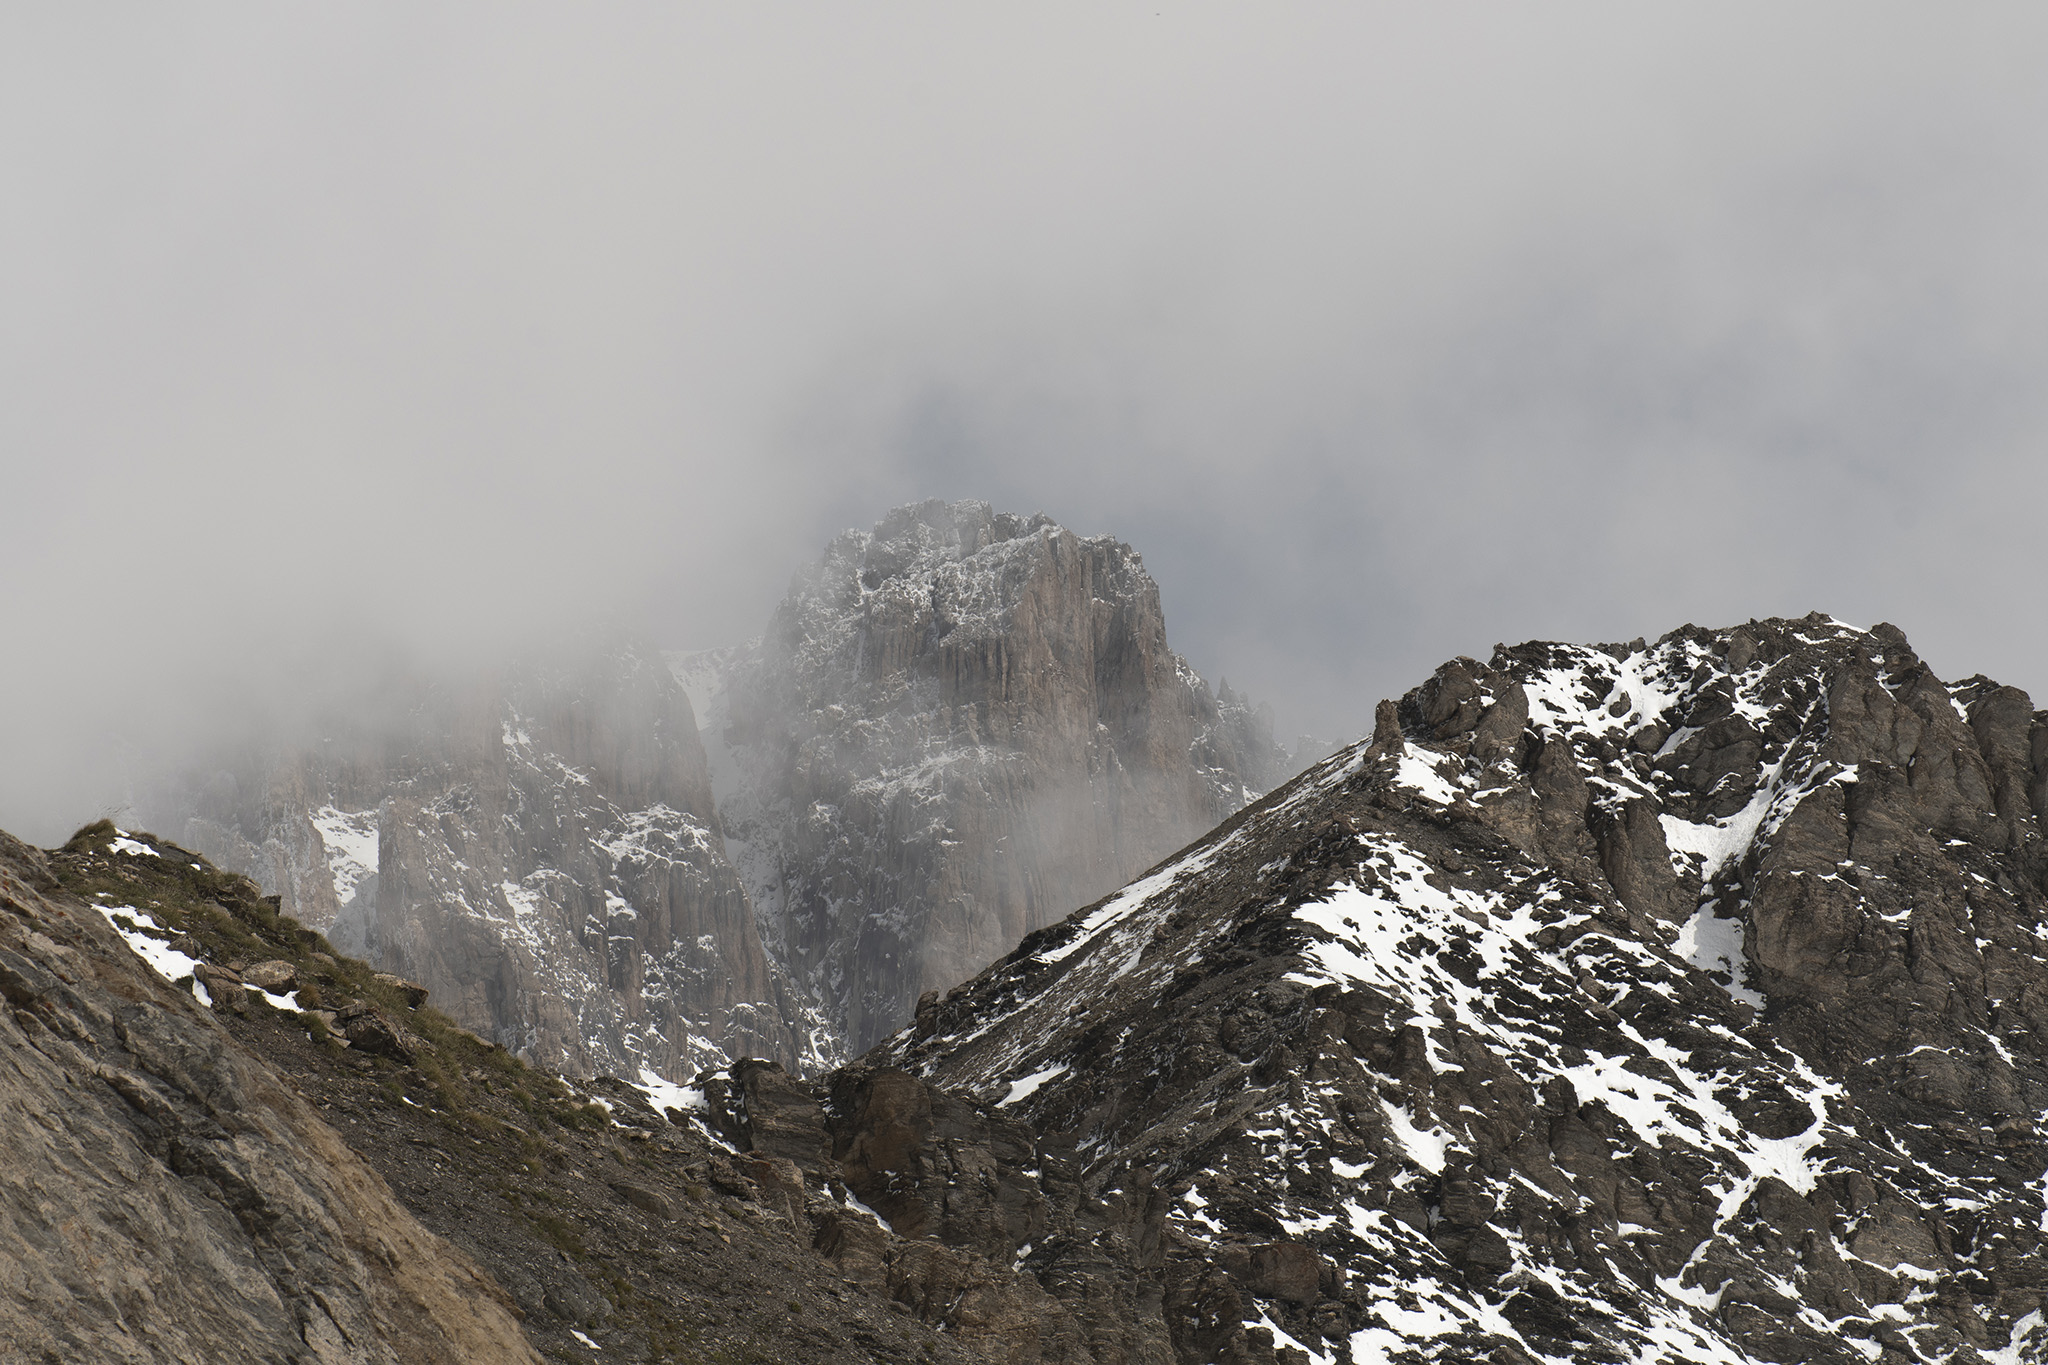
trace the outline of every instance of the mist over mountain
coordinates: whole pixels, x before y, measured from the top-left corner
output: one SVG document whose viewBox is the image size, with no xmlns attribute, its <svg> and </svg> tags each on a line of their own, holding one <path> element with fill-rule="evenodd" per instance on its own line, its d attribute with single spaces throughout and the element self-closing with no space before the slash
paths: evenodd
<svg viewBox="0 0 2048 1365">
<path fill-rule="evenodd" d="M 284 911 L 377 967 L 423 983 L 451 1016 L 536 1064 L 572 1074 L 685 1077 L 726 1060 L 757 1055 L 811 1072 L 861 1050 L 909 1019 L 920 994 L 952 987 L 1034 931 L 1114 887 L 1291 774 L 1298 765 L 1273 741 L 1270 711 L 1212 689 L 1168 644 L 1158 591 L 1135 551 L 1110 537 L 1079 538 L 1047 518 L 995 513 L 986 503 L 933 501 L 895 510 L 870 532 L 846 532 L 802 572 L 759 643 L 668 660 L 613 629 L 588 629 L 470 674 L 392 674 L 312 720 L 230 744 L 142 783 L 133 817 L 277 894 Z"/>
<path fill-rule="evenodd" d="M 1438 10 L 878 12 L 792 24 L 770 14 L 322 11 L 0 15 L 0 149 L 11 211 L 0 218 L 0 456 L 11 514 L 0 547 L 16 667 L 0 671 L 0 824 L 47 843 L 130 800 L 130 779 L 240 726 L 391 661 L 460 673 L 544 626 L 601 610 L 662 649 L 709 649 L 759 634 L 802 557 L 892 505 L 969 496 L 1141 547 L 1183 656 L 1275 708 L 1281 734 L 1362 734 L 1370 705 L 1480 640 L 1628 638 L 1692 621 L 1800 614 L 1819 601 L 1851 621 L 1907 620 L 1930 661 L 2048 691 L 2048 645 L 2029 629 L 2048 357 L 2042 15 L 2010 4 L 1950 13 L 1819 2 L 1758 31 L 1746 12 Z"/>
<path fill-rule="evenodd" d="M 0 7 L 0 830 L 0 1360 L 828 1362 L 834 1365 L 2048 1365 L 2048 632 L 2039 627 L 2048 472 L 2048 8 L 1818 0 L 1795 7 L 1513 6 L 547 7 Z"/>
<path fill-rule="evenodd" d="M 1234 698 L 1224 703 L 1169 644 L 1157 588 L 1134 549 L 1109 537 L 1080 538 L 1046 518 L 997 514 L 984 502 L 929 502 L 896 510 L 872 529 L 836 538 L 818 563 L 802 572 L 758 645 L 677 660 L 680 675 L 697 677 L 730 851 L 781 957 L 842 1025 L 855 1053 L 902 1023 L 920 994 L 956 984 L 1026 934 L 1107 891 L 1292 773 L 1288 755 L 1274 744 L 1270 716 Z"/>
<path fill-rule="evenodd" d="M 597 1349 L 624 1359 L 806 1358 L 1079 1365 L 1415 1365 L 1432 1361 L 2014 1365 L 2044 1359 L 2048 985 L 2048 712 L 1982 675 L 1945 683 L 1891 625 L 1859 630 L 1819 613 L 1594 647 L 1538 641 L 1453 660 L 1377 714 L 1375 728 L 1113 893 L 1032 934 L 975 978 L 919 1000 L 913 1021 L 855 1060 L 804 1076 L 757 1057 L 705 1068 L 691 1083 L 554 1078 L 431 1009 L 426 986 L 375 971 L 175 843 L 99 823 L 49 854 L 0 839 L 0 977 L 15 1073 L 5 1113 L 51 1132 L 32 1181 L 0 1177 L 0 1236 L 68 1287 L 53 1313 L 0 1304 L 13 1338 L 88 1353 L 126 1330 L 97 1307 L 175 1247 L 204 1246 L 160 1304 L 155 1331 L 236 1361 L 297 1337 L 308 1359 L 507 1359 L 509 1333 L 550 1354 Z M 956 565 L 986 550 L 976 530 L 1058 536 L 955 503 L 884 522 Z M 619 674 L 657 698 L 667 671 L 645 660 Z M 342 1301 L 303 1284 L 362 1286 Z M 363 1221 L 331 1227 L 321 1201 Z"/>
</svg>

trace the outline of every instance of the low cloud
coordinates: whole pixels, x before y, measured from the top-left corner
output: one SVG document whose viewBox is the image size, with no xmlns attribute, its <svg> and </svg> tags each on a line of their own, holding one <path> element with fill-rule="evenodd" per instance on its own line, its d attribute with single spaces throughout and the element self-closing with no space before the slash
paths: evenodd
<svg viewBox="0 0 2048 1365">
<path fill-rule="evenodd" d="M 0 712 L 0 825 L 46 840 L 121 800 L 124 771 L 401 663 L 457 664 L 569 619 L 612 616 L 678 647 L 756 634 L 792 572 L 834 532 L 912 498 L 977 496 L 1136 544 L 1163 586 L 1172 638 L 1200 667 L 1276 704 L 1282 728 L 1342 737 L 1445 657 L 1532 635 L 1601 640 L 1813 608 L 1902 625 L 1936 667 L 2048 691 L 2048 647 L 2035 625 L 2048 351 L 2048 187 L 2038 150 L 2048 21 L 2016 8 L 1961 16 L 1877 5 L 1681 14 L 1591 6 L 1530 10 L 867 12 L 854 19 L 509 7 L 11 16 L 0 49 L 0 139 L 10 180 L 0 242 L 0 433 L 11 514 L 0 554 L 12 621 Z"/>
</svg>

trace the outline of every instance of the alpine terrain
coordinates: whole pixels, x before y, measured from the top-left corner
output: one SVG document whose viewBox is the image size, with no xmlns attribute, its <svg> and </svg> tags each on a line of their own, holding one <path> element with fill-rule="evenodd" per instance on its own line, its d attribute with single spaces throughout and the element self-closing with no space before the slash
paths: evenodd
<svg viewBox="0 0 2048 1365">
<path fill-rule="evenodd" d="M 48 854 L 0 840 L 1 1113 L 14 1127 L 0 1181 L 0 1360 L 328 1360 L 926 1361 L 1122 1365 L 1804 1361 L 2008 1365 L 2047 1360 L 2047 1111 L 2048 717 L 2011 687 L 1936 679 L 1890 625 L 1861 631 L 1817 614 L 1596 648 L 1535 642 L 1453 662 L 1376 717 L 1375 730 L 955 987 L 923 993 L 910 1023 L 849 1064 L 807 1076 L 760 1056 L 703 1069 L 689 1085 L 551 1076 L 440 1013 L 426 985 L 376 970 L 180 845 L 101 822 Z"/>
<path fill-rule="evenodd" d="M 994 1184 L 1007 1200 L 1005 1236 L 979 1233 L 1062 1301 L 1097 1360 L 2016 1361 L 2048 1358 L 2042 1320 L 2048 958 L 2042 942 L 2048 715 L 1983 677 L 1945 686 L 1889 625 L 1862 632 L 1816 615 L 1598 649 L 1537 643 L 1453 662 L 1378 718 L 1376 730 L 1109 899 L 1039 934 L 831 1082 L 829 1113 L 891 1112 L 887 1140 L 834 1144 L 841 1161 L 888 1171 L 854 1187 L 900 1228 L 947 1230 L 960 1189 Z M 952 1159 L 954 1133 L 978 1123 L 1021 1155 L 995 1175 Z"/>
<path fill-rule="evenodd" d="M 279 896 L 282 910 L 379 966 L 425 984 L 454 1018 L 542 1065 L 578 1074 L 681 1075 L 726 1056 L 757 1055 L 813 1066 L 831 1051 L 822 1026 L 767 958 L 745 892 L 727 860 L 703 751 L 688 699 L 658 656 L 620 637 L 596 634 L 479 675 L 463 686 L 407 676 L 311 733 L 238 754 L 220 768 L 181 775 L 143 798 L 140 815 L 226 867 L 249 875 Z"/>
<path fill-rule="evenodd" d="M 1270 711 L 1209 687 L 1167 644 L 1157 588 L 1130 547 L 964 502 L 900 508 L 871 533 L 847 532 L 797 584 L 761 644 L 684 659 L 680 681 L 658 654 L 621 634 L 593 631 L 457 681 L 400 675 L 302 733 L 281 735 L 155 785 L 137 800 L 136 820 L 261 883 L 290 915 L 379 967 L 425 984 L 453 1018 L 538 1064 L 572 1073 L 685 1078 L 701 1067 L 750 1054 L 814 1073 L 908 1021 L 920 993 L 957 984 L 1018 941 L 1188 841 L 1293 770 L 1272 739 Z"/>
</svg>

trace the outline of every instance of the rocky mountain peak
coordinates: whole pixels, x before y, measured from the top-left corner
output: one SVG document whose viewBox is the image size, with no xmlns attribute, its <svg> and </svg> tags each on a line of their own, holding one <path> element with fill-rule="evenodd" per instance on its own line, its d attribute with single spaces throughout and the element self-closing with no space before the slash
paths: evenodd
<svg viewBox="0 0 2048 1365">
<path fill-rule="evenodd" d="M 1936 679 L 1892 627 L 1858 630 L 1818 615 L 1595 648 L 1537 642 L 1451 663 L 1379 715 L 1373 738 L 1343 750 L 1116 894 L 1037 934 L 975 980 L 934 999 L 865 1062 L 963 1092 L 1038 1135 L 1037 1168 L 1066 1171 L 1163 1295 L 1158 1307 L 1067 1305 L 1162 1360 L 2028 1360 L 2041 1355 L 2043 1194 L 2048 885 L 2041 849 L 2044 716 L 2013 688 Z M 1016 1253 L 1049 1286 L 1073 1282 L 1104 1240 L 1051 1232 Z M 930 1163 L 898 1183 L 944 1198 Z"/>
<path fill-rule="evenodd" d="M 426 983 L 463 1022 L 537 1062 L 573 1072 L 676 1075 L 747 1054 L 815 1070 L 908 1018 L 919 993 L 966 977 L 1027 932 L 1100 893 L 1277 782 L 1289 768 L 1267 712 L 1235 694 L 1219 698 L 1167 643 L 1157 588 L 1130 546 L 971 502 L 932 501 L 894 510 L 873 529 L 842 534 L 797 578 L 760 642 L 668 662 L 623 634 L 601 627 L 457 678 L 397 677 L 299 733 L 268 735 L 162 785 L 137 815 L 277 893 L 286 911 L 382 966 Z"/>
<path fill-rule="evenodd" d="M 741 651 L 677 661 L 706 698 L 706 736 L 733 855 L 775 947 L 860 1048 L 903 1021 L 922 992 L 952 986 L 1012 943 L 1204 830 L 1284 775 L 1287 756 L 1272 742 L 1270 713 L 1218 698 L 1168 643 L 1158 590 L 1135 551 L 1111 537 L 1081 537 L 1046 518 L 996 514 L 985 502 L 928 502 L 895 510 L 869 531 L 845 532 L 793 584 L 761 642 Z"/>
</svg>

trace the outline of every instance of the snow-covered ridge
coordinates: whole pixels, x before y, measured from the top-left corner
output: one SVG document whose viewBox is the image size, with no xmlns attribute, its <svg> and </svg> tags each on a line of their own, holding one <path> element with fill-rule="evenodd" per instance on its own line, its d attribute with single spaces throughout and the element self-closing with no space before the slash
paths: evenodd
<svg viewBox="0 0 2048 1365">
<path fill-rule="evenodd" d="M 883 1056 L 1069 1142 L 1094 1197 L 1165 1191 L 1171 1263 L 1225 1266 L 1243 1295 L 1244 1326 L 1315 1361 L 2040 1360 L 2047 1342 L 2033 1289 L 2048 1212 L 2046 1009 L 2014 1011 L 2022 989 L 2048 989 L 2039 806 L 2048 718 L 2010 688 L 1932 679 L 1897 632 L 1808 617 L 1605 648 L 1535 644 L 1449 665 L 1362 742 L 1245 813 L 1177 860 L 1033 938 L 887 1043 Z M 1263 1279 L 1282 1246 L 1310 1249 L 1323 1278 L 1314 1292 Z"/>
</svg>

